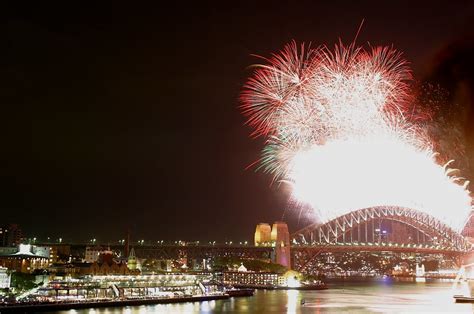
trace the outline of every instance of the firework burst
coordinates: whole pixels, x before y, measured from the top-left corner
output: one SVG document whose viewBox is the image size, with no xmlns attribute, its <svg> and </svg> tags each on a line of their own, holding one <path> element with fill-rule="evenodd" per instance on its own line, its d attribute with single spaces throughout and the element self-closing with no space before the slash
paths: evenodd
<svg viewBox="0 0 474 314">
<path fill-rule="evenodd" d="M 353 210 L 374 206 L 403 206 L 417 209 L 428 213 L 451 225 L 456 230 L 460 229 L 471 208 L 467 183 L 461 178 L 452 176 L 451 170 L 436 163 L 431 143 L 423 128 L 414 123 L 410 92 L 409 84 L 411 72 L 401 53 L 389 47 L 375 47 L 368 50 L 352 45 L 346 46 L 339 44 L 332 50 L 324 46 L 313 48 L 303 45 L 299 47 L 293 42 L 269 59 L 263 58 L 267 64 L 258 66 L 242 91 L 242 112 L 247 118 L 247 123 L 255 129 L 253 135 L 266 137 L 267 143 L 263 150 L 259 168 L 273 175 L 275 181 L 284 182 L 292 187 L 293 199 L 311 206 L 323 222 Z"/>
</svg>

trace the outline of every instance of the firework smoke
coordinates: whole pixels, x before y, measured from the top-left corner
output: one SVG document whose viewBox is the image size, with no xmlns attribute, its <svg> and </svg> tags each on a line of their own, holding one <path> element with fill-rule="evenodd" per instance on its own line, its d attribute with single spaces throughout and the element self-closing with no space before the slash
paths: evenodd
<svg viewBox="0 0 474 314">
<path fill-rule="evenodd" d="M 413 110 L 410 87 L 411 71 L 400 53 L 389 47 L 377 47 L 366 50 L 360 47 L 337 45 L 333 51 L 324 46 L 313 48 L 302 45 L 298 47 L 294 42 L 265 61 L 266 65 L 260 65 L 244 87 L 242 95 L 242 111 L 254 129 L 253 136 L 264 136 L 268 141 L 262 153 L 260 168 L 273 174 L 275 180 L 290 185 L 292 189 L 292 197 L 299 202 L 311 205 L 320 220 L 327 221 L 350 211 L 375 206 L 397 206 L 413 208 L 430 214 L 459 231 L 471 210 L 469 193 L 466 188 L 468 183 L 456 175 L 454 170 L 436 163 L 433 147 L 425 129 L 416 123 L 425 113 Z"/>
</svg>

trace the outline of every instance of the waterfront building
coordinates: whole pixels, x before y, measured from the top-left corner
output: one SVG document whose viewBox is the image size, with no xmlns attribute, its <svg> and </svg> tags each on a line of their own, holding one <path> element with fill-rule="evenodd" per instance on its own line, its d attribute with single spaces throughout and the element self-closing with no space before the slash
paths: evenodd
<svg viewBox="0 0 474 314">
<path fill-rule="evenodd" d="M 56 263 L 48 267 L 48 271 L 58 276 L 70 276 L 74 277 L 88 275 L 96 275 L 100 276 L 115 275 L 138 275 L 141 273 L 137 270 L 132 271 L 128 268 L 125 262 L 119 260 L 113 259 L 115 260 L 109 260 L 103 261 L 99 260 L 93 263 L 74 262 L 70 263 Z"/>
<path fill-rule="evenodd" d="M 52 262 L 52 257 L 51 248 L 47 246 L 31 246 L 32 253 L 38 256 L 41 256 L 49 259 L 49 262 Z"/>
<path fill-rule="evenodd" d="M 222 278 L 224 284 L 229 285 L 237 285 L 260 286 L 276 286 L 280 285 L 282 279 L 280 274 L 272 272 L 264 272 L 242 271 L 225 271 Z"/>
<path fill-rule="evenodd" d="M 84 261 L 87 263 L 93 263 L 98 261 L 99 259 L 100 254 L 107 252 L 108 251 L 104 248 L 100 246 L 95 246 L 93 247 L 87 246 L 85 250 L 85 254 Z"/>
<path fill-rule="evenodd" d="M 56 276 L 60 276 L 73 277 L 87 275 L 91 274 L 91 263 L 77 262 L 70 263 L 52 263 L 48 268 L 49 273 L 53 274 Z"/>
<path fill-rule="evenodd" d="M 227 271 L 222 273 L 222 280 L 224 284 L 229 285 L 264 287 L 295 287 L 300 286 L 302 275 L 298 272 L 291 270 L 286 271 L 285 273 L 269 272 L 263 272 L 247 271 L 246 267 L 242 264 L 238 269 L 238 271 Z"/>
<path fill-rule="evenodd" d="M 93 275 L 125 275 L 134 274 L 135 271 L 131 271 L 124 262 L 118 262 L 113 260 L 111 261 L 107 261 L 99 262 L 97 261 L 91 264 L 87 273 Z"/>
<path fill-rule="evenodd" d="M 18 247 L 0 247 L 0 256 L 8 255 L 13 254 L 17 252 L 18 252 Z"/>
<path fill-rule="evenodd" d="M 109 250 L 105 250 L 100 253 L 98 260 L 91 264 L 90 268 L 89 273 L 93 275 L 128 275 L 138 274 L 141 272 L 137 269 L 131 269 L 127 267 L 127 263 L 118 257 L 114 256 L 113 252 Z"/>
<path fill-rule="evenodd" d="M 0 289 L 6 289 L 10 288 L 11 276 L 11 275 L 7 268 L 3 267 L 0 267 Z"/>
<path fill-rule="evenodd" d="M 12 270 L 24 273 L 30 273 L 37 269 L 46 269 L 49 265 L 49 257 L 37 255 L 33 253 L 31 245 L 27 244 L 20 244 L 18 252 L 13 254 L 1 255 L 0 258 L 0 266 L 6 267 L 10 270 Z"/>
<path fill-rule="evenodd" d="M 70 262 L 72 258 L 71 246 L 72 245 L 60 243 L 62 244 L 49 244 L 51 259 L 52 259 L 51 263 L 62 262 Z M 80 253 L 76 251 L 76 254 L 74 254 L 76 258 L 75 259 L 79 261 L 83 261 L 83 255 L 80 259 L 79 256 L 84 254 L 84 249 L 82 248 Z"/>
<path fill-rule="evenodd" d="M 169 297 L 199 295 L 207 295 L 215 293 L 221 293 L 217 284 L 213 283 L 211 274 L 193 274 L 169 273 L 169 274 L 129 276 L 119 275 L 92 276 L 79 279 L 55 280 L 49 282 L 47 286 L 39 289 L 36 295 L 41 298 L 50 300 L 95 299 L 99 298 L 106 299 L 132 298 L 153 297 Z"/>
</svg>

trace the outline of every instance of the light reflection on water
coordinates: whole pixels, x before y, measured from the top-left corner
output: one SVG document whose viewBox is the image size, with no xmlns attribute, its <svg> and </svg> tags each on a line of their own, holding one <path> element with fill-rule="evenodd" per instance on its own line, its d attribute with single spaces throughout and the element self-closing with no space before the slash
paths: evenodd
<svg viewBox="0 0 474 314">
<path fill-rule="evenodd" d="M 298 297 L 299 295 L 299 291 L 295 290 L 290 290 L 286 292 L 287 296 L 287 313 L 296 313 Z"/>
<path fill-rule="evenodd" d="M 258 290 L 253 297 L 232 298 L 227 300 L 208 301 L 199 303 L 166 304 L 89 310 L 64 311 L 58 313 L 84 313 L 131 313 L 135 314 L 142 313 L 401 313 L 474 313 L 474 306 L 470 304 L 460 304 L 454 303 L 453 294 L 465 294 L 472 291 L 474 283 L 460 285 L 453 291 L 451 282 L 447 281 L 407 282 L 397 282 L 390 280 L 385 281 L 330 283 L 330 289 L 324 291 L 270 290 Z M 300 304 L 304 298 L 305 304 Z"/>
</svg>

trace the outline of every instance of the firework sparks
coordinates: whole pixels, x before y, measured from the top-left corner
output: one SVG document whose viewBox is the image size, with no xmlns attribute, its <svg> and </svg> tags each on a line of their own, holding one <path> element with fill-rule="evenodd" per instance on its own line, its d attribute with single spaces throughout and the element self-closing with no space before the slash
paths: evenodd
<svg viewBox="0 0 474 314">
<path fill-rule="evenodd" d="M 255 131 L 253 135 L 267 137 L 267 145 L 263 150 L 260 169 L 273 174 L 274 179 L 291 185 L 294 200 L 311 205 L 322 221 L 327 221 L 350 211 L 373 206 L 403 206 L 426 212 L 443 221 L 457 230 L 461 228 L 471 209 L 471 199 L 462 178 L 453 176 L 450 169 L 436 163 L 431 142 L 427 137 L 424 129 L 410 121 L 410 94 L 409 83 L 411 73 L 406 61 L 401 58 L 401 53 L 387 47 L 376 47 L 368 51 L 360 47 L 337 45 L 333 51 L 325 47 L 310 48 L 292 43 L 266 61 L 266 65 L 259 66 L 244 88 L 242 95 L 242 111 Z"/>
</svg>

